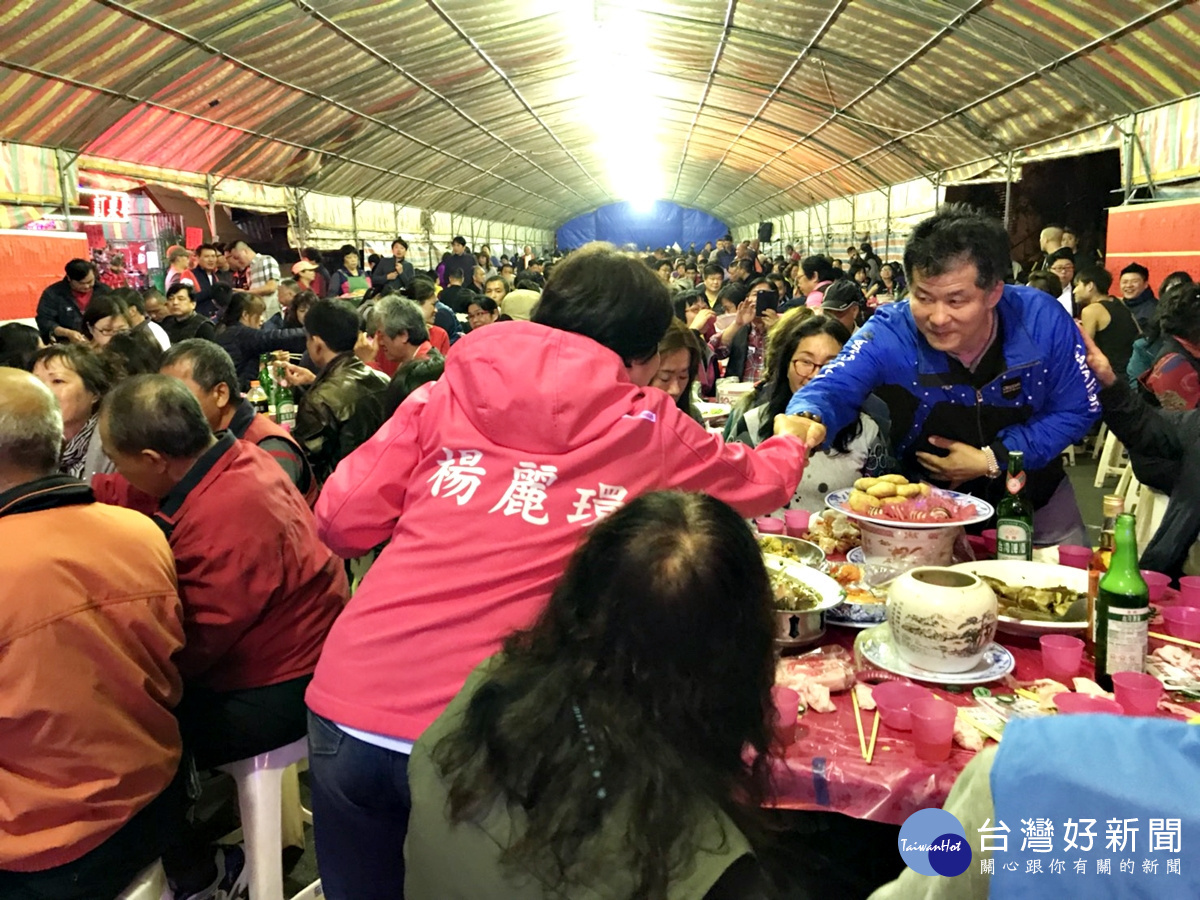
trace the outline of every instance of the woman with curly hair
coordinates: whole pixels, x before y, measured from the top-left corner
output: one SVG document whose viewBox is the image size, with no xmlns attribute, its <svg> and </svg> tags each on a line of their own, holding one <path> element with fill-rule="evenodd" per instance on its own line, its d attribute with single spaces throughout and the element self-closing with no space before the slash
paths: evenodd
<svg viewBox="0 0 1200 900">
<path fill-rule="evenodd" d="M 459 897 L 523 900 L 541 897 L 756 898 L 764 885 L 750 846 L 768 788 L 766 760 L 770 736 L 773 620 L 768 579 L 752 533 L 735 510 L 707 495 L 661 492 L 644 495 L 596 525 L 575 555 L 536 624 L 506 639 L 502 652 L 479 665 L 450 705 L 415 745 L 409 768 L 413 808 L 406 847 L 408 900 Z"/>
</svg>

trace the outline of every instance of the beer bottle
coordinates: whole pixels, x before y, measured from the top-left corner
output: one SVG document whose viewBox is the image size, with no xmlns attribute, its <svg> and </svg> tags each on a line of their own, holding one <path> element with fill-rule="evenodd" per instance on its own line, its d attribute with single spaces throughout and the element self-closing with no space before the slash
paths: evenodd
<svg viewBox="0 0 1200 900">
<path fill-rule="evenodd" d="M 1096 607 L 1095 666 L 1097 683 L 1106 691 L 1113 691 L 1112 674 L 1121 671 L 1144 672 L 1149 614 L 1148 588 L 1139 571 L 1134 515 L 1123 513 L 1117 517 L 1114 535 L 1115 547 L 1106 573 L 1100 578 Z"/>
<path fill-rule="evenodd" d="M 269 401 L 266 393 L 259 381 L 256 380 L 251 382 L 251 387 L 245 398 L 254 406 L 257 413 L 268 414 L 269 410 Z"/>
<path fill-rule="evenodd" d="M 270 366 L 270 356 L 263 353 L 260 357 L 260 364 L 259 383 L 267 399 L 267 408 L 261 411 L 277 422 L 276 389 Z"/>
<path fill-rule="evenodd" d="M 288 358 L 287 351 L 274 351 L 271 363 L 274 379 L 277 419 L 277 423 L 290 431 L 294 425 L 296 416 L 296 408 L 292 388 L 285 383 L 286 365 Z"/>
<path fill-rule="evenodd" d="M 1010 451 L 1008 455 L 1005 496 L 1001 500 L 997 509 L 997 545 L 996 558 L 1002 560 L 1031 560 L 1033 541 L 1033 508 L 1025 492 L 1026 476 L 1023 470 L 1023 451 Z"/>
<path fill-rule="evenodd" d="M 1099 545 L 1093 554 L 1089 564 L 1088 601 L 1087 605 L 1088 619 L 1088 628 L 1084 641 L 1090 646 L 1094 645 L 1095 637 L 1095 605 L 1101 576 L 1108 570 L 1114 547 L 1114 537 L 1117 517 L 1124 512 L 1124 499 L 1118 495 L 1106 495 L 1103 499 L 1103 523 L 1099 539 Z"/>
</svg>

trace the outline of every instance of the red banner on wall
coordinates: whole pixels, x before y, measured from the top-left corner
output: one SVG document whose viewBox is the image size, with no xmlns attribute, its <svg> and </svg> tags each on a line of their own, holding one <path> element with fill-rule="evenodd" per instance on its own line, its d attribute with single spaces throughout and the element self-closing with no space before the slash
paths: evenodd
<svg viewBox="0 0 1200 900">
<path fill-rule="evenodd" d="M 0 281 L 0 321 L 34 317 L 38 300 L 45 287 L 64 278 L 64 265 L 73 258 L 91 259 L 87 235 L 80 232 L 61 232 L 10 230 L 0 230 L 0 270 L 6 274 Z"/>
<path fill-rule="evenodd" d="M 1194 279 L 1200 280 L 1200 198 L 1153 203 L 1137 204 L 1110 209 L 1106 241 L 1108 249 L 1106 267 L 1116 281 L 1122 268 L 1135 261 L 1149 269 L 1151 286 L 1157 294 L 1158 286 L 1167 274 L 1180 270 L 1189 272 Z"/>
</svg>

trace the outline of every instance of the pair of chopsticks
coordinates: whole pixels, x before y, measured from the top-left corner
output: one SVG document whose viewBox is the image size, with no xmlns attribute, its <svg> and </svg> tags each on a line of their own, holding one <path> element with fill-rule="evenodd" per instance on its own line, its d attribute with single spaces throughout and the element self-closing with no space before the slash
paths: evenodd
<svg viewBox="0 0 1200 900">
<path fill-rule="evenodd" d="M 1148 632 L 1148 636 L 1170 643 L 1193 648 L 1200 649 L 1200 643 L 1195 642 L 1162 633 Z"/>
<path fill-rule="evenodd" d="M 862 757 L 869 765 L 872 761 L 878 732 L 880 714 L 876 708 L 868 746 L 866 739 L 861 715 L 861 711 L 856 691 L 852 689 L 851 692 L 860 747 Z"/>
</svg>

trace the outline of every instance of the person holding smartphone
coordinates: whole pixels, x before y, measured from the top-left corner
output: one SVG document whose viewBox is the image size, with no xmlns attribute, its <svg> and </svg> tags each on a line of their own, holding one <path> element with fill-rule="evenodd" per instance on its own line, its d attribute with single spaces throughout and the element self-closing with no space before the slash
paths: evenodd
<svg viewBox="0 0 1200 900">
<path fill-rule="evenodd" d="M 738 305 L 735 320 L 714 338 L 710 344 L 719 357 L 724 357 L 728 359 L 725 371 L 726 377 L 736 377 L 743 381 L 756 382 L 762 375 L 766 334 L 778 320 L 779 293 L 767 278 L 759 277 L 749 283 L 746 299 Z"/>
</svg>

